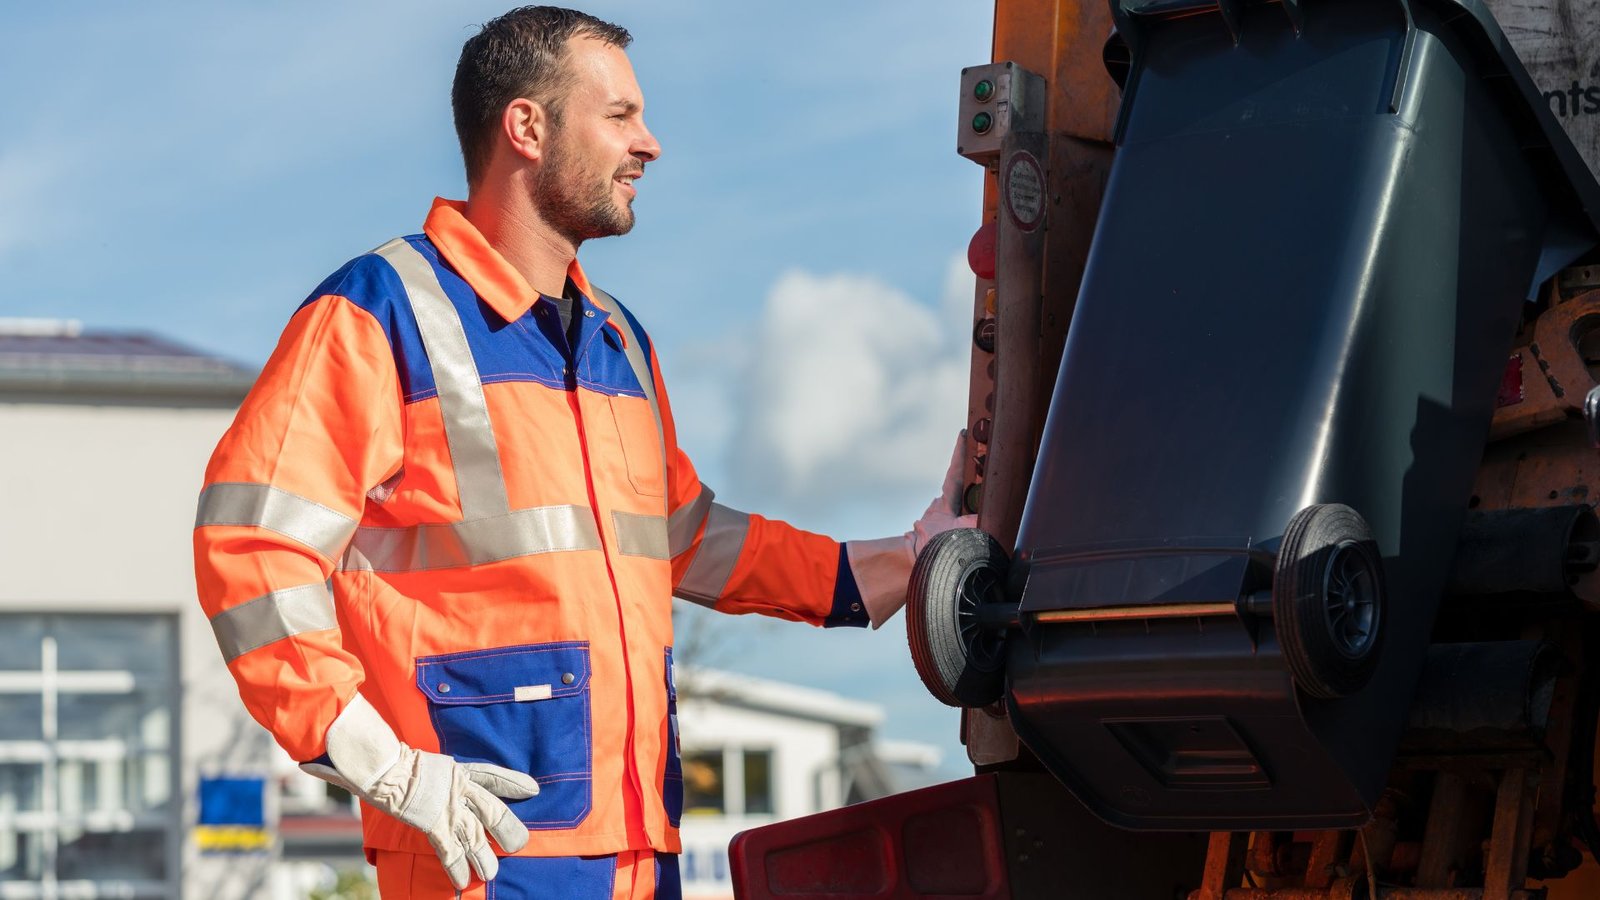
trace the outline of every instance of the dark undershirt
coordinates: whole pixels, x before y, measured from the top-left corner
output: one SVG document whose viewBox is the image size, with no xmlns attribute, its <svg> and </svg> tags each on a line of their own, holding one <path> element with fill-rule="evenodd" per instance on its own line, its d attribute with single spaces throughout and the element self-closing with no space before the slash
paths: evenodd
<svg viewBox="0 0 1600 900">
<path fill-rule="evenodd" d="M 562 297 L 540 296 L 555 306 L 559 315 L 563 333 L 566 337 L 570 350 L 576 351 L 580 328 L 574 321 L 575 296 L 577 295 L 577 289 L 570 279 L 565 283 Z"/>
<path fill-rule="evenodd" d="M 573 338 L 572 324 L 574 301 L 567 297 L 544 297 L 556 306 L 560 319 L 563 334 L 567 335 L 570 344 Z"/>
</svg>

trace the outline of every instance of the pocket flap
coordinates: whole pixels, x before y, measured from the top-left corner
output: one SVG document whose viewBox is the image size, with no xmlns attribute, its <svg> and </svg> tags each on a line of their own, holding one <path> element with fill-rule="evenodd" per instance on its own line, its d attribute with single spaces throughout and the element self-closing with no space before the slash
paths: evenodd
<svg viewBox="0 0 1600 900">
<path fill-rule="evenodd" d="M 501 648 L 421 658 L 417 660 L 417 685 L 433 702 L 443 705 L 458 705 L 509 702 L 535 702 L 578 694 L 586 687 L 589 676 L 589 651 L 587 642 L 565 642 Z"/>
</svg>

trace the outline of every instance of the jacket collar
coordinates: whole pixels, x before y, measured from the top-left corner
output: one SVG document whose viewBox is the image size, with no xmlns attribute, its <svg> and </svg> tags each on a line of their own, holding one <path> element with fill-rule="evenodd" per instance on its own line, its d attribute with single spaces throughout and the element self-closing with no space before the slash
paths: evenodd
<svg viewBox="0 0 1600 900">
<path fill-rule="evenodd" d="M 523 277 L 483 236 L 464 216 L 465 203 L 436 197 L 424 224 L 424 232 L 445 259 L 489 306 L 507 323 L 523 317 L 540 296 Z M 575 258 L 566 274 L 586 299 L 592 296 L 592 288 Z"/>
</svg>

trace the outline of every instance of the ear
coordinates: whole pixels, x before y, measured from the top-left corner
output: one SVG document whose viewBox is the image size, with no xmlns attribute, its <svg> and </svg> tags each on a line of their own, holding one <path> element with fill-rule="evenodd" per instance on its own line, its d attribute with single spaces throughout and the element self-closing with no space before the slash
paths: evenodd
<svg viewBox="0 0 1600 900">
<path fill-rule="evenodd" d="M 503 112 L 501 124 L 502 132 L 513 152 L 527 160 L 540 161 L 548 137 L 549 117 L 542 105 L 526 98 L 518 98 L 507 105 Z"/>
</svg>

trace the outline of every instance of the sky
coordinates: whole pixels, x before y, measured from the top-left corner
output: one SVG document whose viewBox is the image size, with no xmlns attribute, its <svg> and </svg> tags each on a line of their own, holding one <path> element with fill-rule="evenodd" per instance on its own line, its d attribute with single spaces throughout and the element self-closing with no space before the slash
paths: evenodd
<svg viewBox="0 0 1600 900">
<path fill-rule="evenodd" d="M 954 153 L 959 69 L 990 60 L 992 6 L 973 0 L 603 2 L 584 8 L 630 29 L 647 121 L 664 148 L 638 185 L 637 226 L 628 236 L 590 243 L 579 253 L 587 274 L 634 310 L 655 340 L 683 445 L 721 502 L 845 539 L 904 533 L 936 494 L 964 413 L 972 282 L 963 251 L 981 216 L 981 171 Z M 76 319 L 89 328 L 153 331 L 257 368 L 291 313 L 326 273 L 390 237 L 418 231 L 432 196 L 462 197 L 465 190 L 447 100 L 459 47 L 503 2 L 7 4 L 0 17 L 0 315 Z M 817 630 L 793 623 L 689 615 L 702 664 L 814 686 L 884 706 L 883 736 L 939 746 L 951 776 L 965 771 L 956 714 L 928 697 L 910 663 L 901 616 L 878 631 Z"/>
</svg>

